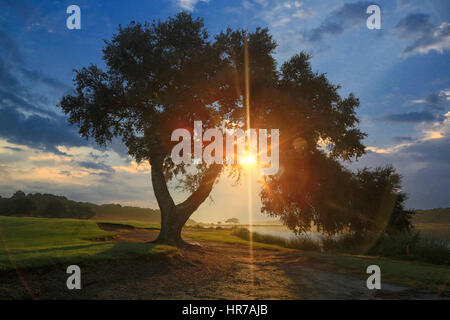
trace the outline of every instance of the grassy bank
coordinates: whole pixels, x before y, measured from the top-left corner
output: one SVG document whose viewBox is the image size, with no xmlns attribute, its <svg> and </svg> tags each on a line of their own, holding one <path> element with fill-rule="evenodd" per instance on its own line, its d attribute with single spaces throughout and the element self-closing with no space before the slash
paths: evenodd
<svg viewBox="0 0 450 320">
<path fill-rule="evenodd" d="M 57 264 L 76 264 L 100 261 L 116 261 L 122 259 L 137 257 L 147 257 L 176 249 L 166 246 L 141 243 L 121 243 L 109 241 L 96 242 L 89 239 L 102 238 L 107 238 L 115 234 L 99 229 L 95 221 L 64 219 L 30 218 L 0 217 L 0 271 L 10 270 L 16 267 L 22 269 Z M 135 225 L 144 226 L 140 222 Z"/>
<path fill-rule="evenodd" d="M 235 236 L 242 239 L 249 241 L 250 240 L 257 242 L 269 244 L 274 244 L 283 247 L 287 248 L 303 250 L 312 251 L 321 251 L 321 247 L 320 243 L 311 239 L 307 238 L 292 239 L 288 239 L 271 235 L 265 235 L 254 232 L 250 233 L 248 229 L 242 228 L 237 228 L 232 231 L 231 235 Z"/>
<path fill-rule="evenodd" d="M 373 239 L 367 239 L 352 235 L 347 235 L 337 238 L 325 238 L 321 240 L 314 240 L 309 238 L 303 237 L 296 239 L 288 239 L 271 235 L 265 235 L 254 232 L 250 233 L 248 229 L 242 228 L 237 228 L 232 231 L 231 235 L 246 240 L 252 239 L 256 242 L 277 245 L 282 247 L 309 251 L 357 254 L 362 253 L 373 256 L 381 256 L 413 261 L 412 260 L 427 262 L 437 264 L 450 265 L 450 250 L 446 241 L 422 237 L 419 232 L 403 233 L 394 236 L 390 236 L 383 234 Z"/>
</svg>

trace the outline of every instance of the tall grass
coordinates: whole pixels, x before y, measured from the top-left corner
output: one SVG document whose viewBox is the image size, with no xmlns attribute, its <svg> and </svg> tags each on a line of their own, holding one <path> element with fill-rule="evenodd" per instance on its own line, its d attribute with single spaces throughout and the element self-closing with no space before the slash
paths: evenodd
<svg viewBox="0 0 450 320">
<path fill-rule="evenodd" d="M 415 231 L 411 232 L 404 232 L 391 235 L 385 233 L 375 236 L 370 236 L 358 234 L 347 234 L 335 239 L 324 238 L 322 241 L 323 247 L 325 251 L 343 252 L 355 254 L 365 254 L 375 256 L 380 256 L 389 257 L 407 260 L 415 260 L 438 264 L 443 264 L 450 265 L 450 250 L 446 241 L 435 240 L 427 238 L 423 238 L 419 232 Z"/>
<path fill-rule="evenodd" d="M 307 238 L 287 239 L 271 235 L 266 235 L 260 234 L 256 232 L 251 232 L 247 229 L 243 228 L 237 228 L 233 230 L 232 235 L 233 235 L 245 240 L 250 240 L 252 237 L 252 241 L 270 244 L 278 245 L 283 247 L 303 250 L 312 251 L 321 251 L 320 242 Z"/>
<path fill-rule="evenodd" d="M 337 237 L 326 237 L 322 238 L 322 245 L 324 251 L 333 252 L 358 253 L 360 253 L 366 249 L 363 248 L 367 248 L 368 244 L 371 241 L 359 233 L 354 234 L 344 234 Z"/>
<path fill-rule="evenodd" d="M 423 238 L 420 236 L 419 232 L 414 232 L 410 233 L 402 233 L 391 236 L 386 234 L 382 234 L 368 251 L 368 254 L 373 255 L 378 255 L 410 260 L 417 260 L 437 264 L 443 264 L 450 265 L 450 250 L 447 242 L 438 240 Z"/>
</svg>

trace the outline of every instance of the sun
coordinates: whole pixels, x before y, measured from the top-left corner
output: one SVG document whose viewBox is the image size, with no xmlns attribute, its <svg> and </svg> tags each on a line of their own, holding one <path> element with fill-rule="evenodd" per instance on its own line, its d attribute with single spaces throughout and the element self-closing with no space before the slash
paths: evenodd
<svg viewBox="0 0 450 320">
<path fill-rule="evenodd" d="M 256 163 L 256 158 L 253 156 L 247 156 L 242 160 L 242 164 L 245 165 L 249 166 L 250 165 L 255 165 Z"/>
</svg>

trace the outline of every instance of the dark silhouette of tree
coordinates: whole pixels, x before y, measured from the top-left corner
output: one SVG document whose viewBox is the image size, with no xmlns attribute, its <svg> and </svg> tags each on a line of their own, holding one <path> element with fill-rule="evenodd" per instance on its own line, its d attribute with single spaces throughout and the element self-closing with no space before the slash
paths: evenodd
<svg viewBox="0 0 450 320">
<path fill-rule="evenodd" d="M 202 120 L 204 128 L 237 126 L 245 128 L 251 118 L 251 128 L 280 128 L 280 170 L 278 174 L 267 178 L 263 193 L 264 211 L 272 215 L 281 215 L 286 223 L 293 228 L 306 228 L 305 222 L 315 221 L 326 226 L 330 231 L 341 227 L 325 220 L 331 217 L 320 210 L 333 207 L 320 202 L 320 193 L 333 194 L 326 188 L 337 186 L 332 174 L 347 175 L 337 160 L 348 160 L 362 155 L 365 149 L 360 140 L 365 136 L 357 127 L 358 121 L 355 111 L 360 102 L 352 94 L 342 99 L 338 93 L 339 86 L 330 84 L 325 75 L 313 72 L 309 62 L 310 56 L 304 53 L 297 54 L 278 69 L 274 56 L 276 44 L 267 30 L 258 28 L 253 32 L 227 29 L 212 39 L 207 33 L 202 19 L 193 19 L 190 14 L 180 13 L 176 17 L 150 24 L 131 23 L 119 29 L 103 50 L 104 70 L 94 65 L 78 70 L 75 77 L 76 93 L 63 97 L 59 105 L 69 117 L 69 123 L 79 126 L 79 132 L 83 137 L 92 138 L 100 145 L 105 145 L 114 137 L 120 137 L 128 148 L 128 153 L 138 161 L 150 161 L 153 188 L 161 213 L 161 229 L 157 242 L 181 245 L 181 229 L 188 219 L 210 194 L 221 173 L 230 169 L 229 173 L 238 180 L 241 172 L 239 166 L 225 167 L 221 164 L 175 165 L 170 157 L 171 148 L 178 142 L 170 142 L 172 130 L 182 127 L 192 131 L 194 120 Z M 176 205 L 166 184 L 172 179 L 178 179 L 178 185 L 192 194 L 184 201 Z M 246 101 L 250 102 L 250 115 L 246 118 Z M 324 140 L 330 148 L 326 151 L 320 147 Z M 301 212 L 307 213 L 306 218 L 300 217 Z M 245 81 L 247 69 L 249 81 Z"/>
<path fill-rule="evenodd" d="M 26 197 L 26 195 L 23 191 L 19 190 L 15 192 L 11 198 L 12 199 L 21 199 Z"/>
<path fill-rule="evenodd" d="M 239 219 L 235 218 L 229 218 L 231 219 L 227 219 L 225 222 L 225 223 L 232 224 L 239 224 Z"/>
<path fill-rule="evenodd" d="M 88 219 L 94 216 L 95 214 L 91 207 L 90 206 L 86 204 L 77 203 L 69 209 L 69 215 L 72 217 L 79 219 Z"/>
<path fill-rule="evenodd" d="M 45 205 L 39 213 L 39 215 L 46 217 L 55 218 L 62 218 L 67 217 L 67 210 L 63 203 L 57 199 L 49 199 L 51 200 L 47 201 Z"/>
<path fill-rule="evenodd" d="M 92 218 L 95 214 L 93 208 L 97 209 L 101 207 L 93 204 L 81 203 L 70 200 L 62 196 L 57 196 L 50 194 L 42 194 L 38 193 L 25 195 L 25 193 L 21 191 L 17 191 L 11 198 L 0 198 L 0 215 L 13 216 L 30 216 L 52 218 L 68 218 L 87 219 Z"/>
<path fill-rule="evenodd" d="M 349 215 L 351 218 L 350 225 L 352 230 L 364 233 L 379 234 L 383 232 L 392 234 L 401 231 L 408 231 L 412 229 L 411 219 L 414 212 L 404 208 L 404 203 L 407 198 L 406 194 L 401 191 L 401 176 L 397 174 L 392 166 L 378 167 L 372 170 L 365 168 L 356 172 L 356 184 L 353 193 L 353 215 Z"/>
<path fill-rule="evenodd" d="M 2 205 L 1 211 L 6 215 L 11 216 L 18 215 L 25 216 L 29 216 L 36 207 L 34 203 L 29 199 L 28 199 L 23 191 L 18 191 L 9 199 L 2 199 L 1 203 Z"/>
</svg>

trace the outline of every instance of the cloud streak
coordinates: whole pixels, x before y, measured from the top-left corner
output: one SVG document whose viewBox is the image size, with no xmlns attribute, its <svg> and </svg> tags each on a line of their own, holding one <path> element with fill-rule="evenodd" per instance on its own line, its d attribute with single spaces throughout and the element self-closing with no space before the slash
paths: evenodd
<svg viewBox="0 0 450 320">
<path fill-rule="evenodd" d="M 442 111 L 446 111 L 449 109 L 450 99 L 450 89 L 445 89 L 438 92 L 430 93 L 422 99 L 412 100 L 411 103 L 423 105 L 423 111 L 415 111 L 403 113 L 394 114 L 390 114 L 382 118 L 388 122 L 407 123 L 437 122 L 441 122 L 445 120 L 445 116 L 442 116 Z"/>
<path fill-rule="evenodd" d="M 356 26 L 365 24 L 367 17 L 366 11 L 367 7 L 375 3 L 369 2 L 356 2 L 354 3 L 347 3 L 335 10 L 317 27 L 303 32 L 303 35 L 306 40 L 311 43 L 316 43 L 321 41 L 325 38 L 332 36 L 337 36 L 349 29 Z"/>
<path fill-rule="evenodd" d="M 391 114 L 384 117 L 383 119 L 390 122 L 396 122 L 413 123 L 426 122 L 437 121 L 442 120 L 442 117 L 435 115 L 430 112 L 426 111 L 423 111 L 419 112 L 411 112 L 396 114 Z"/>
<path fill-rule="evenodd" d="M 450 50 L 450 23 L 446 22 L 442 22 L 440 25 L 436 26 L 431 23 L 429 15 L 420 13 L 413 13 L 400 20 L 396 27 L 395 27 L 398 32 L 399 38 L 413 41 L 403 51 L 402 55 L 422 54 L 426 54 L 433 50 L 441 54 L 445 51 Z"/>
</svg>

